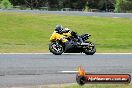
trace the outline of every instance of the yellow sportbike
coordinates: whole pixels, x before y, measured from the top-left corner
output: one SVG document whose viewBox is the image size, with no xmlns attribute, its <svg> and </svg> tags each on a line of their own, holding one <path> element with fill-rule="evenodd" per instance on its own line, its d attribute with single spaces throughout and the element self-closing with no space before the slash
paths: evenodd
<svg viewBox="0 0 132 88">
<path fill-rule="evenodd" d="M 91 35 L 87 34 L 80 35 L 80 37 L 77 33 L 73 32 L 69 33 L 71 34 L 65 34 L 67 33 L 63 34 L 53 33 L 51 37 L 50 38 L 49 51 L 54 54 L 57 55 L 61 55 L 63 53 L 85 53 L 87 55 L 93 55 L 96 51 L 96 49 L 95 44 L 89 41 L 85 41 L 88 40 Z"/>
</svg>

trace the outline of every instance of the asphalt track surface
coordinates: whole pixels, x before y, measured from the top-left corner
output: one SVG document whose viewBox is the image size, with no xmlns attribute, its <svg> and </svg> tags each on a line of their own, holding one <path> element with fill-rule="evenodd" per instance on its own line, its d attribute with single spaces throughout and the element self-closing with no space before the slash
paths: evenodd
<svg viewBox="0 0 132 88">
<path fill-rule="evenodd" d="M 74 83 L 77 81 L 75 80 L 76 74 L 68 74 L 60 72 L 62 71 L 76 71 L 76 68 L 81 65 L 83 66 L 88 73 L 114 73 L 112 74 L 119 73 L 124 73 L 132 75 L 132 54 L 96 54 L 92 56 L 90 56 L 83 54 L 64 54 L 60 56 L 56 56 L 51 54 L 0 54 L 0 86 L 4 87 L 17 86 L 37 85 L 42 85 L 57 84 L 70 83 Z"/>
<path fill-rule="evenodd" d="M 14 12 L 27 13 L 42 14 L 54 14 L 63 15 L 78 16 L 92 16 L 101 17 L 105 17 L 120 18 L 132 18 L 132 13 L 117 13 L 103 12 L 89 12 L 75 11 L 47 11 L 33 10 L 0 10 L 0 12 Z"/>
</svg>

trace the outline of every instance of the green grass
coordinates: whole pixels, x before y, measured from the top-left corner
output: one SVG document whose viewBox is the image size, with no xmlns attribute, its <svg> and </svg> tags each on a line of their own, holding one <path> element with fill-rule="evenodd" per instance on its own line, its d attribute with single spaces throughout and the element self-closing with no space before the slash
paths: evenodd
<svg viewBox="0 0 132 88">
<path fill-rule="evenodd" d="M 75 85 L 67 86 L 61 87 L 64 88 L 132 88 L 132 85 L 127 84 L 129 85 L 125 84 L 88 84 L 83 86 Z"/>
<path fill-rule="evenodd" d="M 69 16 L 59 15 L 39 14 L 19 13 L 8 13 L 0 12 L 0 52 L 48 52 L 48 45 L 50 36 L 52 33 L 55 27 L 55 25 L 60 24 L 71 29 L 72 30 L 76 31 L 80 34 L 87 33 L 89 33 L 93 36 L 89 39 L 94 42 L 95 42 L 97 48 L 97 52 L 132 52 L 132 19 L 126 18 L 109 18 L 97 17 L 77 16 Z"/>
</svg>

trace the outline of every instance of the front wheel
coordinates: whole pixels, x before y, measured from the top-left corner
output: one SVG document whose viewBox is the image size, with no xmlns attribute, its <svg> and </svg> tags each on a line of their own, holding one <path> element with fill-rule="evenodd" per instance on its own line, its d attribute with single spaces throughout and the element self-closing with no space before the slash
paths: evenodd
<svg viewBox="0 0 132 88">
<path fill-rule="evenodd" d="M 94 43 L 90 42 L 86 42 L 89 43 L 89 46 L 85 47 L 84 49 L 84 53 L 87 55 L 92 55 L 96 52 L 96 48 Z"/>
<path fill-rule="evenodd" d="M 49 48 L 50 52 L 56 55 L 61 55 L 64 51 L 64 50 L 62 45 L 55 42 L 54 44 L 52 41 L 49 45 Z"/>
</svg>

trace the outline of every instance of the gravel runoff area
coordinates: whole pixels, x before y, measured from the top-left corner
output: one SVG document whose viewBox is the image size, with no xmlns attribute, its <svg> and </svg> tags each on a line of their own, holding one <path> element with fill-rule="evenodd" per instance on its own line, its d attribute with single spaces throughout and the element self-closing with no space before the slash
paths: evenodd
<svg viewBox="0 0 132 88">
<path fill-rule="evenodd" d="M 47 11 L 33 10 L 0 10 L 0 12 L 22 12 L 26 13 L 24 12 L 28 13 L 43 14 L 55 14 L 64 15 L 79 16 L 93 16 L 106 17 L 121 18 L 132 18 L 132 13 L 118 13 L 104 12 L 89 12 L 75 11 Z"/>
</svg>

